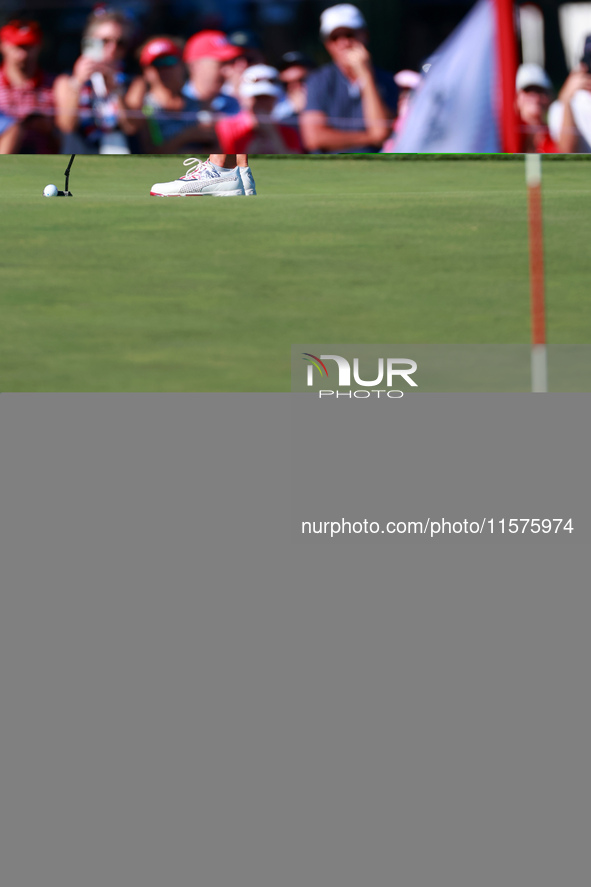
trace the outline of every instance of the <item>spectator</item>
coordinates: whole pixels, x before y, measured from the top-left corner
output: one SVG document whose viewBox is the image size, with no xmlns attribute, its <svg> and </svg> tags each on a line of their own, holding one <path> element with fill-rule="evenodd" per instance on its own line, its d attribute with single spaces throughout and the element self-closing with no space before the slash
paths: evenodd
<svg viewBox="0 0 591 887">
<path fill-rule="evenodd" d="M 550 136 L 547 124 L 547 116 L 551 101 L 552 84 L 547 74 L 542 67 L 536 64 L 530 63 L 521 65 L 518 70 L 516 78 L 516 105 L 520 126 L 520 153 L 555 153 L 557 149 L 556 145 Z"/>
<path fill-rule="evenodd" d="M 260 39 L 258 35 L 253 31 L 249 30 L 241 30 L 232 32 L 228 36 L 229 42 L 241 50 L 241 57 L 246 59 L 248 67 L 258 64 L 264 63 L 265 59 Z"/>
<path fill-rule="evenodd" d="M 224 84 L 222 88 L 222 92 L 239 100 L 239 92 L 242 76 L 247 68 L 257 64 L 264 64 L 264 57 L 260 47 L 260 42 L 254 33 L 247 31 L 238 31 L 229 35 L 228 39 L 231 44 L 240 50 L 240 54 L 223 65 L 222 72 L 224 79 Z"/>
<path fill-rule="evenodd" d="M 231 154 L 257 153 L 262 154 L 290 154 L 303 152 L 297 130 L 273 120 L 272 116 L 276 101 L 284 95 L 277 81 L 280 72 L 266 65 L 257 65 L 246 70 L 240 89 L 240 94 L 243 110 L 237 115 L 219 120 L 216 126 L 216 130 L 222 151 Z"/>
<path fill-rule="evenodd" d="M 0 70 L 0 153 L 55 153 L 59 148 L 54 126 L 53 79 L 40 69 L 38 62 L 42 41 L 42 33 L 38 23 L 14 20 L 0 29 L 0 51 L 2 55 L 2 66 Z"/>
<path fill-rule="evenodd" d="M 142 74 L 133 81 L 126 96 L 126 104 L 130 111 L 143 112 L 144 119 L 138 120 L 137 126 L 141 149 L 148 153 L 176 153 L 208 141 L 215 143 L 215 136 L 212 124 L 199 124 L 196 119 L 200 106 L 199 100 L 186 97 L 182 92 L 186 77 L 181 45 L 170 37 L 160 36 L 149 39 L 140 49 L 139 58 Z"/>
<path fill-rule="evenodd" d="M 279 71 L 272 66 L 263 63 L 250 66 L 244 72 L 239 85 L 238 95 L 242 109 L 249 104 L 248 97 L 248 90 L 243 89 L 244 85 L 259 82 L 267 82 L 272 84 L 276 89 L 274 93 L 276 100 L 281 99 L 284 95 L 279 78 Z"/>
<path fill-rule="evenodd" d="M 586 38 L 584 54 L 579 67 L 570 74 L 559 93 L 557 101 L 550 106 L 548 119 L 551 136 L 557 144 L 559 153 L 591 153 L 591 36 Z"/>
<path fill-rule="evenodd" d="M 307 89 L 306 85 L 309 74 L 315 67 L 314 62 L 304 54 L 297 51 L 286 52 L 282 57 L 280 69 L 280 80 L 285 91 L 285 97 L 277 103 L 273 115 L 277 119 L 287 125 L 299 126 L 299 117 L 306 107 L 307 97 Z"/>
<path fill-rule="evenodd" d="M 88 18 L 82 41 L 82 53 L 75 63 L 72 74 L 58 76 L 55 86 L 55 95 L 57 110 L 57 123 L 64 136 L 62 150 L 66 153 L 130 153 L 126 136 L 134 133 L 135 126 L 129 116 L 124 97 L 127 80 L 123 70 L 123 63 L 130 43 L 131 31 L 130 22 L 122 13 L 98 10 Z"/>
<path fill-rule="evenodd" d="M 339 4 L 323 11 L 321 18 L 321 37 L 332 61 L 310 75 L 307 85 L 308 94 L 306 108 L 300 118 L 304 144 L 309 151 L 340 153 L 378 151 L 390 133 L 392 119 L 396 110 L 397 92 L 392 75 L 375 68 L 368 50 L 368 33 L 365 20 L 358 8 L 350 4 Z"/>
<path fill-rule="evenodd" d="M 411 97 L 413 93 L 418 87 L 421 81 L 421 74 L 412 70 L 405 69 L 398 72 L 394 75 L 394 82 L 399 90 L 399 94 L 397 106 L 397 114 L 394 123 L 392 136 L 384 145 L 382 149 L 384 153 L 390 153 L 395 151 L 396 140 L 402 131 L 409 110 Z"/>
<path fill-rule="evenodd" d="M 183 57 L 189 69 L 189 79 L 183 89 L 183 94 L 188 98 L 198 101 L 201 114 L 201 122 L 207 122 L 207 111 L 211 122 L 213 114 L 229 115 L 238 113 L 240 109 L 238 99 L 223 92 L 224 80 L 224 66 L 242 55 L 242 50 L 231 44 L 223 32 L 215 31 L 203 31 L 191 36 L 185 47 Z"/>
</svg>

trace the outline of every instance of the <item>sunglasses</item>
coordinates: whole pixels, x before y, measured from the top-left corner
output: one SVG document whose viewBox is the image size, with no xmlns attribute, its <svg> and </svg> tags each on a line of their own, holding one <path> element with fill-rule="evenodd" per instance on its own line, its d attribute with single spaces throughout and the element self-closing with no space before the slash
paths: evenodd
<svg viewBox="0 0 591 887">
<path fill-rule="evenodd" d="M 527 86 L 522 89 L 522 91 L 528 94 L 534 94 L 546 96 L 549 94 L 549 90 L 539 86 Z"/>
<path fill-rule="evenodd" d="M 332 34 L 327 38 L 329 42 L 337 42 L 342 39 L 357 39 L 358 35 L 358 32 L 350 30 L 340 30 Z"/>
<path fill-rule="evenodd" d="M 109 44 L 115 44 L 119 48 L 123 48 L 127 46 L 127 41 L 122 38 L 96 38 L 105 46 Z"/>
<path fill-rule="evenodd" d="M 157 69 L 162 68 L 168 68 L 173 67 L 180 64 L 181 60 L 177 57 L 172 55 L 167 55 L 161 56 L 153 60 L 151 64 Z"/>
</svg>

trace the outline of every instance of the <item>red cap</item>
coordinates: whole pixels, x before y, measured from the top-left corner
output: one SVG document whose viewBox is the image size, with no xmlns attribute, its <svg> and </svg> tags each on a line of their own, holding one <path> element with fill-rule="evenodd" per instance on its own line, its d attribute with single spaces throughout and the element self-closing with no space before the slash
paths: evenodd
<svg viewBox="0 0 591 887">
<path fill-rule="evenodd" d="M 139 60 L 141 66 L 145 67 L 150 65 L 158 58 L 166 56 L 173 56 L 181 60 L 182 56 L 182 51 L 174 41 L 167 37 L 156 37 L 148 42 L 142 49 Z"/>
<path fill-rule="evenodd" d="M 191 62 L 201 58 L 212 58 L 222 61 L 229 61 L 243 55 L 243 50 L 236 46 L 230 43 L 227 37 L 223 32 L 207 30 L 208 31 L 202 31 L 192 36 L 186 43 L 183 56 L 186 62 Z"/>
<path fill-rule="evenodd" d="M 32 46 L 41 44 L 43 39 L 40 26 L 35 22 L 22 22 L 17 20 L 13 20 L 0 29 L 0 42 L 3 42 L 19 46 Z"/>
</svg>

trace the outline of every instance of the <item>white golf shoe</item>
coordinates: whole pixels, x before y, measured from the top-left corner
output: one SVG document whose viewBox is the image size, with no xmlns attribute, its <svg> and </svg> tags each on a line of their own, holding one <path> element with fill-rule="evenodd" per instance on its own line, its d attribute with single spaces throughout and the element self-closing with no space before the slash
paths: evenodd
<svg viewBox="0 0 591 887">
<path fill-rule="evenodd" d="M 239 171 L 246 196 L 256 196 L 257 193 L 254 179 L 250 167 L 241 168 L 240 166 Z"/>
<path fill-rule="evenodd" d="M 150 196 L 245 196 L 245 191 L 238 168 L 221 172 L 208 161 L 203 162 L 195 158 L 188 158 L 183 165 L 191 167 L 184 175 L 173 181 L 164 183 L 157 183 L 153 185 L 150 192 Z"/>
</svg>

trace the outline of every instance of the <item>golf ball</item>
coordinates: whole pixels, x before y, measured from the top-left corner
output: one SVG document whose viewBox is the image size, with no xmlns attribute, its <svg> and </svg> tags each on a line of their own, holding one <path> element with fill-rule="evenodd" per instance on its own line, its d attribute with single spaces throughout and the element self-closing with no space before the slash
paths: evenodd
<svg viewBox="0 0 591 887">
<path fill-rule="evenodd" d="M 43 195 L 46 197 L 54 197 L 58 195 L 58 191 L 57 187 L 53 184 L 49 184 L 44 188 Z"/>
</svg>

